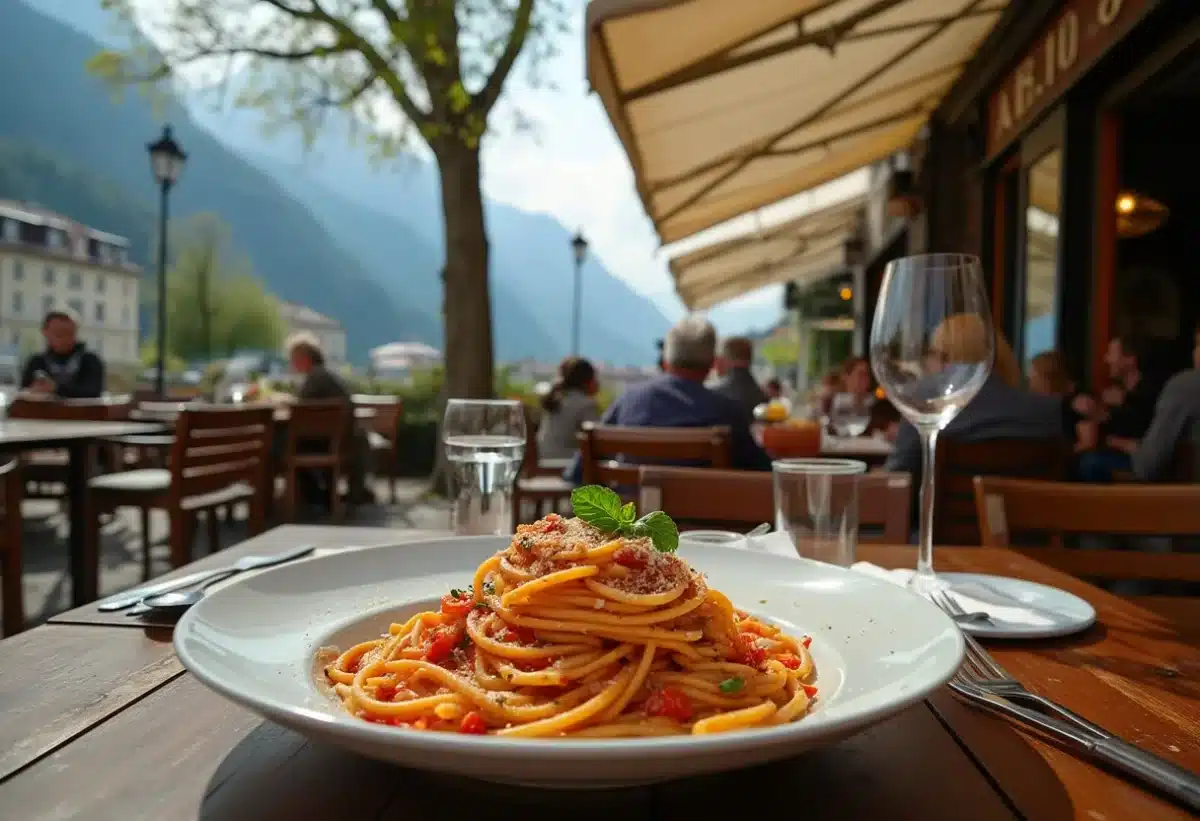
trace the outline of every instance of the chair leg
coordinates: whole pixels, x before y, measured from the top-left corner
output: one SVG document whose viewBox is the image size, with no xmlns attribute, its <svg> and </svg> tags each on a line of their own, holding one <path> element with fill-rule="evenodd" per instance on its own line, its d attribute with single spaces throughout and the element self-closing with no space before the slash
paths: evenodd
<svg viewBox="0 0 1200 821">
<path fill-rule="evenodd" d="M 19 511 L 6 510 L 3 523 L 4 535 L 0 542 L 2 566 L 0 572 L 2 581 L 3 609 L 2 620 L 3 636 L 11 636 L 24 630 L 23 560 L 21 539 L 22 535 L 22 524 Z"/>
<path fill-rule="evenodd" d="M 192 531 L 191 524 L 192 515 L 181 509 L 169 510 L 170 526 L 170 542 L 169 549 L 171 566 L 177 568 L 190 562 L 192 557 L 191 542 Z"/>
<path fill-rule="evenodd" d="M 285 473 L 285 484 L 282 508 L 282 520 L 288 522 L 295 521 L 297 514 L 298 488 L 298 472 L 296 468 L 290 466 Z"/>
<path fill-rule="evenodd" d="M 143 581 L 149 580 L 152 576 L 152 562 L 151 545 L 152 543 L 150 525 L 150 509 L 144 506 L 139 508 L 141 527 L 142 561 L 142 575 Z"/>
<path fill-rule="evenodd" d="M 205 512 L 208 541 L 208 547 L 209 553 L 216 553 L 220 548 L 220 522 L 217 508 L 211 508 Z"/>
<path fill-rule="evenodd" d="M 85 499 L 84 558 L 84 571 L 88 577 L 87 587 L 98 594 L 100 590 L 99 582 L 100 568 L 101 538 L 100 506 L 94 494 L 88 494 Z"/>
</svg>

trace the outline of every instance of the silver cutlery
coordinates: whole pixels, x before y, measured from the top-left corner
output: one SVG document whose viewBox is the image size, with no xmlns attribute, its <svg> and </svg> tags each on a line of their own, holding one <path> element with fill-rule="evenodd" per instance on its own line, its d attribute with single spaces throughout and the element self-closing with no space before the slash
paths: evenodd
<svg viewBox="0 0 1200 821">
<path fill-rule="evenodd" d="M 763 522 L 755 527 L 746 534 L 746 539 L 752 539 L 764 535 L 770 531 L 771 527 L 770 523 Z"/>
<path fill-rule="evenodd" d="M 971 702 L 1016 719 L 1088 755 L 1114 769 L 1154 787 L 1194 811 L 1200 811 L 1200 776 L 1125 741 L 1056 702 L 1031 692 L 1004 670 L 974 638 L 964 631 L 966 658 L 964 664 L 950 681 L 950 688 Z M 944 591 L 933 590 L 931 599 L 952 618 L 963 613 L 962 607 Z"/>
<path fill-rule="evenodd" d="M 314 550 L 316 546 L 305 546 L 281 554 L 270 556 L 249 556 L 239 559 L 233 566 L 194 573 L 145 586 L 113 596 L 99 603 L 98 610 L 105 612 L 113 612 L 133 607 L 148 597 L 179 590 L 198 584 L 202 584 L 216 577 L 224 578 L 247 570 L 262 568 L 279 564 L 308 555 Z"/>
</svg>

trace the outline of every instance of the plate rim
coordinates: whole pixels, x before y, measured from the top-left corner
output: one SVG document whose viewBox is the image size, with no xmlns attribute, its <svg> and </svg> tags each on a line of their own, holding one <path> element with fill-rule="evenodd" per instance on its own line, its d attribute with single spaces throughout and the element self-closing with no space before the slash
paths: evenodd
<svg viewBox="0 0 1200 821">
<path fill-rule="evenodd" d="M 172 643 L 176 654 L 185 669 L 209 689 L 255 713 L 287 726 L 336 739 L 335 743 L 370 743 L 419 753 L 455 754 L 489 758 L 517 754 L 542 759 L 548 754 L 573 761 L 624 761 L 636 752 L 647 758 L 660 759 L 678 755 L 690 757 L 817 742 L 871 724 L 907 709 L 945 685 L 959 669 L 965 656 L 965 638 L 954 621 L 927 599 L 911 594 L 954 629 L 947 632 L 954 644 L 954 664 L 947 663 L 922 685 L 905 690 L 891 701 L 817 722 L 819 729 L 814 735 L 813 723 L 802 720 L 746 732 L 610 739 L 481 737 L 468 734 L 407 732 L 364 721 L 342 721 L 336 716 L 287 702 L 246 694 L 225 684 L 191 656 L 184 644 L 194 622 L 240 584 L 234 583 L 215 591 L 184 613 L 173 630 Z M 322 560 L 365 551 L 404 549 L 450 541 L 480 542 L 504 538 L 497 536 L 447 536 L 335 551 L 261 570 L 255 577 Z M 858 581 L 896 591 L 896 585 L 844 568 L 807 560 L 763 554 L 771 560 L 819 565 L 824 572 L 849 573 Z M 706 550 L 731 550 L 710 545 Z"/>
<path fill-rule="evenodd" d="M 1058 594 L 1071 597 L 1084 605 L 1089 612 L 1088 616 L 1080 621 L 1051 628 L 1038 628 L 1032 627 L 1024 629 L 1018 626 L 998 629 L 989 629 L 984 626 L 971 623 L 960 625 L 974 636 L 984 639 L 1033 641 L 1040 639 L 1060 638 L 1077 634 L 1090 629 L 1097 621 L 1098 615 L 1094 605 L 1076 594 L 1058 587 L 1014 576 L 992 573 L 979 573 L 967 571 L 939 571 L 938 576 L 948 580 L 954 578 L 971 579 L 975 578 L 996 579 L 1018 582 L 1024 585 L 1053 591 Z"/>
</svg>

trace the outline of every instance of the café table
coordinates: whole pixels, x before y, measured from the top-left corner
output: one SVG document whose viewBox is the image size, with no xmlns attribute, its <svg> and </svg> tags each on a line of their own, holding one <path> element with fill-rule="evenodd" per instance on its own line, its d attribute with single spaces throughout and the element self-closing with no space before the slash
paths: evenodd
<svg viewBox="0 0 1200 821">
<path fill-rule="evenodd" d="M 1004 720 L 959 702 L 946 688 L 870 730 L 777 764 L 643 787 L 558 792 L 493 784 L 399 768 L 305 739 L 209 692 L 183 668 L 171 649 L 169 627 L 144 627 L 119 614 L 102 614 L 92 605 L 58 615 L 47 624 L 0 643 L 0 698 L 7 719 L 0 723 L 0 818 L 33 821 L 66 819 L 260 821 L 340 818 L 388 821 L 444 821 L 448 818 L 521 819 L 744 819 L 783 815 L 814 821 L 887 818 L 932 821 L 1000 821 L 1004 819 L 1077 819 L 1081 821 L 1174 821 L 1192 816 L 1163 799 L 1017 729 Z M 1090 600 L 1100 614 L 1096 626 L 1077 636 L 1052 641 L 992 644 L 997 660 L 1033 689 L 1066 704 L 1134 743 L 1188 768 L 1200 768 L 1200 605 L 1192 618 L 1176 624 L 1013 551 L 947 547 L 936 555 L 941 569 L 1014 575 L 1061 587 Z M 283 526 L 175 572 L 225 565 L 242 555 L 269 553 L 308 543 L 326 549 L 396 543 L 439 534 L 359 528 Z M 909 547 L 862 545 L 859 557 L 884 566 L 910 566 L 914 557 Z"/>
<path fill-rule="evenodd" d="M 114 421 L 98 421 L 10 419 L 0 421 L 0 455 L 48 449 L 66 449 L 68 453 L 67 481 L 66 485 L 69 522 L 69 559 L 73 605 L 79 606 L 95 598 L 97 594 L 86 571 L 90 563 L 86 553 L 86 495 L 90 469 L 89 460 L 90 446 L 112 437 L 149 434 L 161 431 L 162 425 Z"/>
</svg>

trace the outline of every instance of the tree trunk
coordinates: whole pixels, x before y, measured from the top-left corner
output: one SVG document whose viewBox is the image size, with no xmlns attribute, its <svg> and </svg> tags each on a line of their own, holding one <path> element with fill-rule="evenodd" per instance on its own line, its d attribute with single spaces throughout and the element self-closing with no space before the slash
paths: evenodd
<svg viewBox="0 0 1200 821">
<path fill-rule="evenodd" d="M 444 361 L 444 383 L 446 398 L 490 398 L 494 391 L 493 368 L 493 347 L 489 285 L 489 253 L 480 183 L 480 159 L 477 151 L 457 145 L 438 150 L 437 156 L 441 177 L 446 256 L 443 274 Z"/>
<path fill-rule="evenodd" d="M 444 375 L 439 407 L 449 398 L 491 398 L 494 392 L 493 347 L 489 283 L 489 251 L 483 207 L 479 153 L 459 144 L 435 149 L 440 172 L 445 236 L 445 260 L 443 275 Z M 445 496 L 448 492 L 444 448 L 439 447 L 431 487 L 432 492 Z"/>
</svg>

